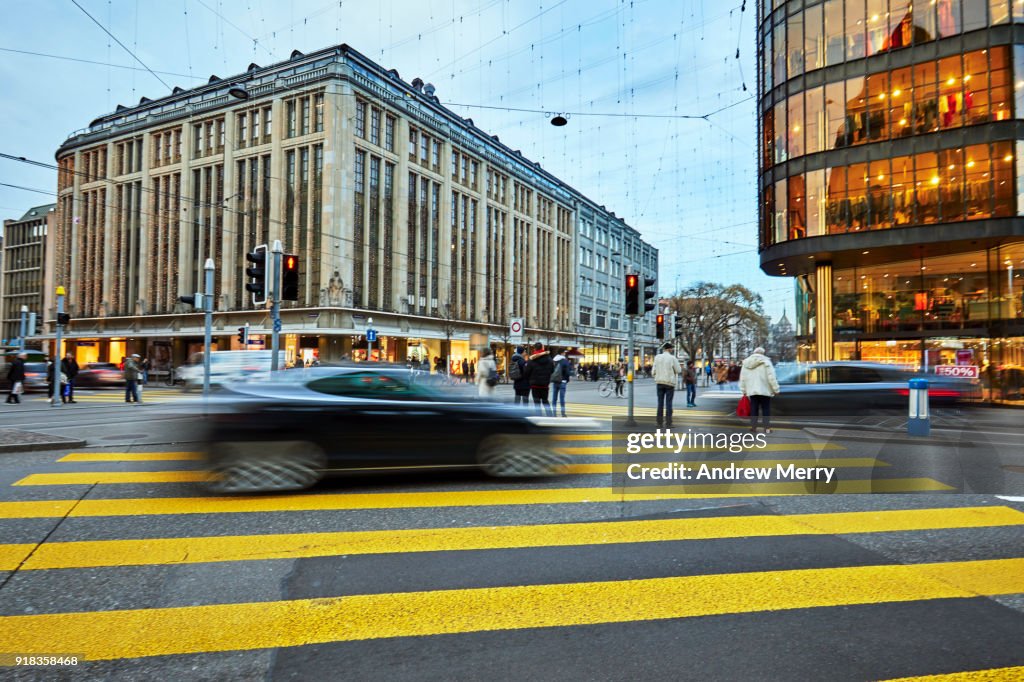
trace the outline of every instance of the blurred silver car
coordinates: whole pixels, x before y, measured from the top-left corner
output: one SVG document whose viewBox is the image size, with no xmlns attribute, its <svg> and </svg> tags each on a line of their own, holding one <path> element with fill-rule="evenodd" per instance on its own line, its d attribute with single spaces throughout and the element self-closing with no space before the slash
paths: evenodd
<svg viewBox="0 0 1024 682">
<path fill-rule="evenodd" d="M 771 412 L 790 415 L 811 414 L 849 415 L 875 410 L 897 411 L 909 409 L 909 380 L 924 377 L 929 383 L 929 398 L 932 405 L 950 405 L 981 398 L 981 385 L 975 380 L 923 374 L 887 364 L 853 361 L 788 364 L 779 366 L 776 371 L 781 393 L 772 399 Z M 703 394 L 702 398 L 717 401 L 730 401 L 730 407 L 723 406 L 728 411 L 734 411 L 738 393 L 717 392 L 710 390 Z"/>
</svg>

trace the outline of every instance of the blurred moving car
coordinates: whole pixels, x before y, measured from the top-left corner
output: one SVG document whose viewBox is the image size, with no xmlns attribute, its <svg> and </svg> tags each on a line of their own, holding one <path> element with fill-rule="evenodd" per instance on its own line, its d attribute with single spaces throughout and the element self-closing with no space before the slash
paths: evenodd
<svg viewBox="0 0 1024 682">
<path fill-rule="evenodd" d="M 381 473 L 399 470 L 479 469 L 493 476 L 534 476 L 561 473 L 569 459 L 559 452 L 551 435 L 568 430 L 596 430 L 598 424 L 590 420 L 538 417 L 519 406 L 484 402 L 458 393 L 412 381 L 406 369 L 356 367 L 312 368 L 278 373 L 270 380 L 227 385 L 206 434 L 206 450 L 212 476 L 207 486 L 217 492 L 243 492 L 302 489 L 311 486 L 326 474 L 348 472 Z"/>
<path fill-rule="evenodd" d="M 25 372 L 26 376 L 23 388 L 27 391 L 43 391 L 47 390 L 47 362 L 43 361 L 32 361 L 31 359 L 25 363 Z M 10 390 L 10 383 L 7 379 L 8 364 L 4 364 L 0 369 L 0 391 L 7 392 Z M 11 359 L 10 355 L 7 359 L 9 364 Z"/>
<path fill-rule="evenodd" d="M 975 380 L 934 375 L 925 375 L 893 365 L 855 361 L 828 362 L 780 365 L 776 370 L 781 392 L 771 402 L 772 413 L 792 415 L 813 414 L 850 415 L 876 410 L 907 411 L 909 401 L 909 381 L 914 378 L 928 379 L 930 404 L 934 406 L 946 406 L 981 398 L 980 384 Z M 736 393 L 723 393 L 708 391 L 701 397 L 716 400 L 732 400 L 732 412 L 735 407 Z"/>
<path fill-rule="evenodd" d="M 74 381 L 75 387 L 83 388 L 123 387 L 125 383 L 123 373 L 115 363 L 94 362 L 88 363 L 81 367 Z"/>
<path fill-rule="evenodd" d="M 220 386 L 229 382 L 237 382 L 255 378 L 266 378 L 270 373 L 272 350 L 253 350 L 251 351 L 215 351 L 210 354 L 210 386 Z M 195 353 L 189 364 L 177 369 L 177 376 L 184 381 L 185 391 L 203 390 L 204 361 L 202 353 Z"/>
</svg>

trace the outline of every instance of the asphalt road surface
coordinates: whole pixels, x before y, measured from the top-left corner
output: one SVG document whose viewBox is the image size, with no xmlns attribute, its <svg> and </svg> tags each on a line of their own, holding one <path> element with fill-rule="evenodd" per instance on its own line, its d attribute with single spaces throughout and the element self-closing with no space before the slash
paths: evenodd
<svg viewBox="0 0 1024 682">
<path fill-rule="evenodd" d="M 757 452 L 701 450 L 639 454 L 637 461 L 703 462 L 718 472 L 729 464 L 788 463 L 834 468 L 837 488 L 810 482 L 687 481 L 670 487 L 613 489 L 620 451 L 608 419 L 623 415 L 623 400 L 601 399 L 593 385 L 571 384 L 569 414 L 595 417 L 607 428 L 563 442 L 572 463 L 563 477 L 498 481 L 474 474 L 416 474 L 335 479 L 302 494 L 210 498 L 195 483 L 203 476 L 189 428 L 202 419 L 202 403 L 171 390 L 147 390 L 142 406 L 126 405 L 117 393 L 81 392 L 78 404 L 54 409 L 34 399 L 0 410 L 0 426 L 86 438 L 88 446 L 71 451 L 0 453 L 0 654 L 80 657 L 76 666 L 2 669 L 5 679 L 518 679 L 881 680 L 989 670 L 982 679 L 1024 679 L 1024 467 L 1018 411 L 984 409 L 938 414 L 932 439 L 909 439 L 899 415 L 873 415 L 852 423 L 780 424 Z M 724 433 L 746 432 L 739 420 L 700 407 L 676 412 L 675 426 Z M 654 386 L 638 382 L 638 415 L 649 420 Z"/>
</svg>

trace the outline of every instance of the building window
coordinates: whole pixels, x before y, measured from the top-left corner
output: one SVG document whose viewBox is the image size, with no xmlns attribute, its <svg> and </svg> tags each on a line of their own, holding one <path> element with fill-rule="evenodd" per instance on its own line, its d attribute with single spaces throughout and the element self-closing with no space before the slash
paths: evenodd
<svg viewBox="0 0 1024 682">
<path fill-rule="evenodd" d="M 591 322 L 592 308 L 585 306 L 580 306 L 579 312 L 580 324 L 583 325 L 590 326 Z"/>
<path fill-rule="evenodd" d="M 315 119 L 315 132 L 323 132 L 324 128 L 324 93 L 317 93 L 314 97 Z"/>
<path fill-rule="evenodd" d="M 272 107 L 264 107 L 264 130 L 263 134 L 264 138 L 262 142 L 267 143 L 271 140 L 272 134 Z"/>
<path fill-rule="evenodd" d="M 409 157 L 411 161 L 415 161 L 417 158 L 417 149 L 419 136 L 417 128 L 410 126 L 409 131 Z"/>
<path fill-rule="evenodd" d="M 295 136 L 297 128 L 296 113 L 296 103 L 294 99 L 286 101 L 286 110 L 287 132 L 286 137 L 291 138 Z"/>
<path fill-rule="evenodd" d="M 389 115 L 387 115 L 385 123 L 385 149 L 391 152 L 395 152 L 394 144 L 395 118 Z"/>
<path fill-rule="evenodd" d="M 376 146 L 380 146 L 380 136 L 381 114 L 381 110 L 372 106 L 371 113 L 370 142 Z"/>
</svg>

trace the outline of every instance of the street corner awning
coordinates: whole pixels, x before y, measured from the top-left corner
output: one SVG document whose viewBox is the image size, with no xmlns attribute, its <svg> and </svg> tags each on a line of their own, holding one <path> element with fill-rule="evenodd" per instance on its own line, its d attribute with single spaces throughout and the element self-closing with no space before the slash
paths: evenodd
<svg viewBox="0 0 1024 682">
<path fill-rule="evenodd" d="M 570 357 L 581 358 L 585 357 L 583 353 L 579 349 L 574 347 L 570 349 L 565 353 L 566 357 Z"/>
</svg>

